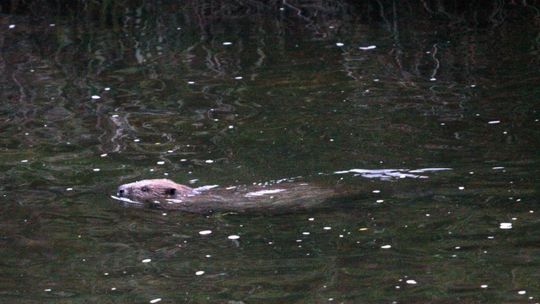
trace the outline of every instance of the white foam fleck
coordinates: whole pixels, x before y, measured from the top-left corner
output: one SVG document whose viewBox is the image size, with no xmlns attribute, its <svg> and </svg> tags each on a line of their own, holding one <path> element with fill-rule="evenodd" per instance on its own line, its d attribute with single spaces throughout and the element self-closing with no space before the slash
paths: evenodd
<svg viewBox="0 0 540 304">
<path fill-rule="evenodd" d="M 489 121 L 488 124 L 498 124 L 502 121 L 498 120 L 492 120 L 494 121 Z"/>
<path fill-rule="evenodd" d="M 309 220 L 307 221 L 313 221 L 316 219 L 312 217 L 307 219 Z"/>
<path fill-rule="evenodd" d="M 157 165 L 163 165 L 166 163 L 163 161 L 159 161 L 158 160 Z"/>
<path fill-rule="evenodd" d="M 208 159 L 209 160 L 205 160 L 205 163 L 212 164 L 210 163 L 214 163 L 214 160 Z"/>
<path fill-rule="evenodd" d="M 414 280 L 410 279 L 411 280 L 407 280 L 406 283 L 411 285 L 415 285 L 418 283 Z"/>
<path fill-rule="evenodd" d="M 503 229 L 507 230 L 508 229 L 512 229 L 512 223 L 506 223 L 502 222 L 504 223 L 500 223 L 500 227 L 498 228 Z"/>
<path fill-rule="evenodd" d="M 521 290 L 517 292 L 519 293 L 517 294 L 524 295 L 526 294 L 526 290 Z"/>
<path fill-rule="evenodd" d="M 391 247 L 391 245 L 383 245 L 379 248 L 384 249 L 390 249 Z"/>
<path fill-rule="evenodd" d="M 198 234 L 203 235 L 208 235 L 212 233 L 212 231 L 210 230 L 203 230 L 198 232 L 200 233 Z"/>
<path fill-rule="evenodd" d="M 71 188 L 66 188 L 66 191 L 71 191 L 74 189 L 70 187 Z"/>
<path fill-rule="evenodd" d="M 376 46 L 374 45 L 371 45 L 367 46 L 362 46 L 358 48 L 361 50 L 371 50 L 376 49 Z"/>
<path fill-rule="evenodd" d="M 338 42 L 337 41 L 336 46 L 340 47 L 344 46 L 344 43 L 340 42 Z"/>
<path fill-rule="evenodd" d="M 144 263 L 148 263 L 151 262 L 151 259 L 149 258 L 145 259 L 144 259 L 140 262 Z"/>
<path fill-rule="evenodd" d="M 227 41 L 226 41 L 222 43 L 224 46 L 232 45 L 234 43 Z"/>
<path fill-rule="evenodd" d="M 160 298 L 155 298 L 157 299 L 153 299 L 148 302 L 151 303 L 157 303 L 163 300 Z"/>
<path fill-rule="evenodd" d="M 100 170 L 100 168 L 94 168 L 93 171 L 95 172 L 99 172 Z"/>
<path fill-rule="evenodd" d="M 303 235 L 310 235 L 310 232 L 302 232 Z"/>
<path fill-rule="evenodd" d="M 26 159 L 22 160 L 21 159 L 21 163 L 26 163 L 29 161 Z"/>
<path fill-rule="evenodd" d="M 200 271 L 196 271 L 195 274 L 195 275 L 199 276 L 204 274 L 206 272 L 201 270 Z"/>
<path fill-rule="evenodd" d="M 488 286 L 487 284 L 483 284 L 479 286 L 484 289 L 489 287 Z"/>
<path fill-rule="evenodd" d="M 333 228 L 329 226 L 326 226 L 322 228 L 325 230 L 330 230 Z"/>
<path fill-rule="evenodd" d="M 228 239 L 232 240 L 236 240 L 240 238 L 240 236 L 236 235 L 230 235 L 229 234 Z"/>
<path fill-rule="evenodd" d="M 102 98 L 98 95 L 93 95 L 92 94 L 91 99 L 97 100 Z"/>
<path fill-rule="evenodd" d="M 244 78 L 241 76 L 237 76 L 233 78 L 236 80 L 240 80 Z"/>
<path fill-rule="evenodd" d="M 16 27 L 16 25 L 14 24 L 10 24 L 9 27 L 9 29 L 12 29 Z"/>
</svg>

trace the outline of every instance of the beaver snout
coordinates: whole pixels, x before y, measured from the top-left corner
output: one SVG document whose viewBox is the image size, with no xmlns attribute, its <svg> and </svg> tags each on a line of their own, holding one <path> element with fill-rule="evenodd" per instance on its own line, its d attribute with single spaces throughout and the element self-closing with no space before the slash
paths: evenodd
<svg viewBox="0 0 540 304">
<path fill-rule="evenodd" d="M 127 195 L 127 190 L 125 186 L 123 185 L 119 187 L 118 186 L 117 195 L 119 197 L 126 197 Z"/>
</svg>

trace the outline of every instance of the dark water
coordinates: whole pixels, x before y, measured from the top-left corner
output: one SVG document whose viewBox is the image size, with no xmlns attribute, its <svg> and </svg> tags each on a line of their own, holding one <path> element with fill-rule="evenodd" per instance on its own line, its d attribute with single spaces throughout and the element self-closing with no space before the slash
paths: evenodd
<svg viewBox="0 0 540 304">
<path fill-rule="evenodd" d="M 536 1 L 494 1 L 485 7 L 475 1 L 439 2 L 346 1 L 260 2 L 164 2 L 7 1 L 0 16 L 0 303 L 146 303 L 262 303 L 536 303 L 540 297 L 540 213 L 538 196 L 540 167 L 540 8 Z M 118 185 L 139 179 L 164 177 L 195 186 L 248 184 L 295 177 L 297 181 L 350 189 L 350 199 L 328 201 L 323 209 L 281 214 L 216 214 L 208 216 L 124 207 L 110 198 Z M 450 170 L 417 170 L 425 168 L 446 168 Z"/>
</svg>

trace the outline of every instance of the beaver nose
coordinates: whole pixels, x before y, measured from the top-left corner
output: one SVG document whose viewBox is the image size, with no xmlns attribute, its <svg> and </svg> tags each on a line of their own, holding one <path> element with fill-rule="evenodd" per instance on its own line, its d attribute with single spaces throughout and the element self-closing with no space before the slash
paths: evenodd
<svg viewBox="0 0 540 304">
<path fill-rule="evenodd" d="M 125 187 L 120 186 L 117 191 L 117 196 L 120 197 L 124 197 L 126 193 L 125 189 L 123 188 Z"/>
</svg>

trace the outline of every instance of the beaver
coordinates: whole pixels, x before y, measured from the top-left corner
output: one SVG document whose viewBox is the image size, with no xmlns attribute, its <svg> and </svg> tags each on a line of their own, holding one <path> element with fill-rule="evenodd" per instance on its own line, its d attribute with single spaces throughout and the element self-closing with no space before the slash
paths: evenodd
<svg viewBox="0 0 540 304">
<path fill-rule="evenodd" d="M 333 189 L 328 189 L 306 183 L 290 182 L 280 182 L 272 184 L 247 185 L 226 187 L 210 186 L 195 188 L 180 184 L 168 179 L 148 179 L 122 185 L 118 187 L 117 195 L 112 197 L 130 204 L 170 210 L 177 210 L 195 213 L 209 213 L 222 211 L 243 212 L 255 211 L 304 210 L 319 205 L 329 198 L 337 195 L 337 191 Z"/>
</svg>

